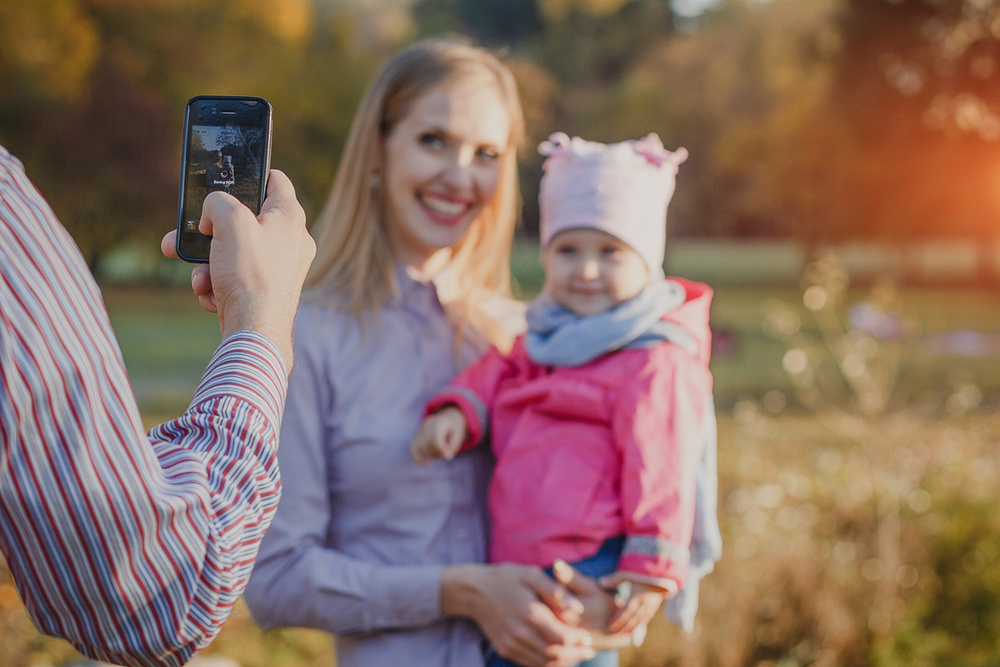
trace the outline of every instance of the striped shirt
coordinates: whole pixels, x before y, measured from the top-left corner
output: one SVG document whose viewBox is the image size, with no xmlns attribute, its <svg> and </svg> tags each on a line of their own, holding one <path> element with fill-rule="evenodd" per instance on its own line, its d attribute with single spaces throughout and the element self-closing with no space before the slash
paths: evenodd
<svg viewBox="0 0 1000 667">
<path fill-rule="evenodd" d="M 73 241 L 26 176 L 20 163 L 0 146 L 0 547 L 29 613 L 43 632 L 68 639 L 80 651 L 96 659 L 126 665 L 181 665 L 215 637 L 247 582 L 261 539 L 278 503 L 280 487 L 276 453 L 278 429 L 286 393 L 286 371 L 277 349 L 265 338 L 249 331 L 227 337 L 215 354 L 185 415 L 145 433 L 99 291 Z"/>
</svg>

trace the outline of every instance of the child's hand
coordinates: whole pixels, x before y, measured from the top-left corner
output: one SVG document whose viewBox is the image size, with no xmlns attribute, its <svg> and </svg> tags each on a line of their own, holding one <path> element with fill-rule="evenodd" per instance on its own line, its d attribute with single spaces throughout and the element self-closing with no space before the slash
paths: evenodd
<svg viewBox="0 0 1000 667">
<path fill-rule="evenodd" d="M 652 620 L 667 595 L 667 591 L 660 587 L 628 580 L 619 573 L 615 573 L 603 579 L 601 584 L 608 584 L 618 586 L 622 598 L 619 602 L 619 607 L 612 615 L 608 624 L 608 631 L 616 633 L 631 633 L 640 627 L 645 626 Z"/>
<path fill-rule="evenodd" d="M 465 417 L 459 409 L 453 406 L 448 406 L 429 416 L 422 423 L 411 445 L 411 455 L 417 463 L 424 465 L 437 458 L 444 458 L 450 460 L 457 454 L 467 436 L 467 427 Z"/>
</svg>

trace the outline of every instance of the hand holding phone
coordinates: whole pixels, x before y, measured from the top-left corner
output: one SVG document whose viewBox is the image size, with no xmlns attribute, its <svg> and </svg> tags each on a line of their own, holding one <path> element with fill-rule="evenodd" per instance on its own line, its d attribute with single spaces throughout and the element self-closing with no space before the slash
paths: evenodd
<svg viewBox="0 0 1000 667">
<path fill-rule="evenodd" d="M 185 116 L 177 243 L 177 255 L 188 262 L 208 262 L 211 238 L 198 231 L 204 199 L 210 192 L 223 191 L 235 197 L 257 215 L 263 203 L 270 166 L 272 109 L 267 101 L 259 97 L 213 96 L 197 96 L 188 101 Z"/>
</svg>

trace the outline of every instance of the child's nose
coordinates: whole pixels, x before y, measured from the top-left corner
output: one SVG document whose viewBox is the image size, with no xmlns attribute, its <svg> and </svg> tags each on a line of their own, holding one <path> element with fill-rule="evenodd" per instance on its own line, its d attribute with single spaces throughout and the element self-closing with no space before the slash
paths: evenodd
<svg viewBox="0 0 1000 667">
<path fill-rule="evenodd" d="M 593 258 L 585 258 L 580 262 L 579 270 L 581 277 L 585 279 L 594 279 L 598 277 L 599 273 L 599 266 L 597 261 Z"/>
</svg>

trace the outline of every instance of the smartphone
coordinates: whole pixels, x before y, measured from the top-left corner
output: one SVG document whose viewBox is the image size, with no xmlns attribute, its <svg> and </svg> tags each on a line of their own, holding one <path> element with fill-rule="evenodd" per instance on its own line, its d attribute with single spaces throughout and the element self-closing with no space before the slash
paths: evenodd
<svg viewBox="0 0 1000 667">
<path fill-rule="evenodd" d="M 272 121 L 272 107 L 267 101 L 259 97 L 227 96 L 195 96 L 186 105 L 180 188 L 177 251 L 179 257 L 190 262 L 208 262 L 211 238 L 198 232 L 204 199 L 211 192 L 219 190 L 233 195 L 257 215 L 263 203 L 270 164 Z"/>
</svg>

